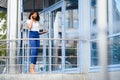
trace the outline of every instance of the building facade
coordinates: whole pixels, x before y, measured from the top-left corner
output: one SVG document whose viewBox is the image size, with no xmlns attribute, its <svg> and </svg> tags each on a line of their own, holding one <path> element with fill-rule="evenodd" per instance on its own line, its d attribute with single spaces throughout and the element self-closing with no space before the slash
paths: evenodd
<svg viewBox="0 0 120 80">
<path fill-rule="evenodd" d="M 7 62 L 9 65 L 9 67 L 7 67 L 7 73 L 16 73 L 16 68 L 18 73 L 29 73 L 28 69 L 29 67 L 29 55 L 30 51 L 29 48 L 29 44 L 27 40 L 29 31 L 26 27 L 25 21 L 26 21 L 28 16 L 30 12 L 35 10 L 39 12 L 40 14 L 40 22 L 43 27 L 43 30 L 48 29 L 49 29 L 49 33 L 43 35 L 42 34 L 40 39 L 41 43 L 41 46 L 39 52 L 38 59 L 36 67 L 36 71 L 41 74 L 50 73 L 69 74 L 75 74 L 71 76 L 78 76 L 78 78 L 74 78 L 74 80 L 78 80 L 80 78 L 81 80 L 81 75 L 85 76 L 84 77 L 84 80 L 119 80 L 120 78 L 119 76 L 120 72 L 120 58 L 119 35 L 120 11 L 119 0 L 64 0 L 12 0 L 8 0 L 8 24 L 8 42 L 11 41 L 8 45 L 8 55 L 9 57 Z M 21 25 L 22 22 L 22 30 L 20 29 Z M 19 64 L 21 65 L 22 64 L 24 66 L 18 66 Z M 21 33 L 23 34 L 21 37 Z"/>
</svg>

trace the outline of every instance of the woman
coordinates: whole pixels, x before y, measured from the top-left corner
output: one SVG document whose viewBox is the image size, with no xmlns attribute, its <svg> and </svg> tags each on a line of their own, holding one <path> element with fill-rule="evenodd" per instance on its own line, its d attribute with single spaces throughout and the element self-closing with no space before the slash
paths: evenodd
<svg viewBox="0 0 120 80">
<path fill-rule="evenodd" d="M 37 59 L 38 52 L 40 45 L 40 41 L 38 40 L 39 38 L 39 34 L 43 34 L 48 32 L 48 30 L 47 30 L 44 32 L 39 32 L 40 26 L 39 22 L 40 18 L 38 12 L 34 11 L 35 12 L 31 12 L 29 16 L 29 20 L 27 22 L 27 27 L 28 27 L 30 31 L 29 32 L 29 38 L 32 38 L 32 40 L 29 40 L 29 42 L 31 50 L 31 54 L 30 57 L 31 55 L 30 59 L 31 61 L 30 68 L 30 73 L 34 74 L 36 72 L 34 70 Z M 36 38 L 37 38 L 37 40 L 33 39 Z"/>
</svg>

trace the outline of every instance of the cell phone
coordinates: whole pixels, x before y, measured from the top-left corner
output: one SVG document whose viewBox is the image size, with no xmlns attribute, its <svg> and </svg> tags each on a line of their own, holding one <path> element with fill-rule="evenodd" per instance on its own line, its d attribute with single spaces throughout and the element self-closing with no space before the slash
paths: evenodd
<svg viewBox="0 0 120 80">
<path fill-rule="evenodd" d="M 43 32 L 43 29 L 42 29 L 40 30 L 39 31 L 39 32 Z"/>
</svg>

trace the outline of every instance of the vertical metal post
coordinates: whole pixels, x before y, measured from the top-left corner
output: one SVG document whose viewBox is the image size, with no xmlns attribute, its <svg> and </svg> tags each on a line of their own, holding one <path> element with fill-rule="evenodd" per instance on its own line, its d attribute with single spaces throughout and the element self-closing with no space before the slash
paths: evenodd
<svg viewBox="0 0 120 80">
<path fill-rule="evenodd" d="M 62 9 L 62 72 L 64 72 L 65 68 L 65 17 L 66 5 L 65 1 L 63 0 Z"/>
<path fill-rule="evenodd" d="M 8 33 L 10 37 L 9 36 L 10 40 L 16 39 L 17 24 L 17 19 L 18 21 L 17 17 L 18 15 L 17 14 L 17 10 L 18 6 L 17 8 L 18 3 L 17 5 L 17 0 L 8 0 L 8 4 L 9 4 L 7 9 L 8 11 L 8 19 L 7 20 L 9 24 L 8 23 L 9 29 L 9 33 Z M 16 43 L 17 42 L 14 41 L 10 42 L 10 46 L 9 55 L 9 73 L 15 73 L 16 72 L 15 68 L 16 64 L 15 66 L 16 57 L 15 59 L 16 53 L 16 49 L 15 51 L 16 47 Z"/>
<path fill-rule="evenodd" d="M 52 69 L 51 71 L 53 65 L 52 64 L 52 40 L 49 40 L 49 70 L 51 73 Z M 51 29 L 52 31 L 52 14 L 53 13 L 49 12 L 49 38 L 52 38 L 51 33 L 52 33 Z"/>
<path fill-rule="evenodd" d="M 46 42 L 48 41 L 44 40 L 43 41 L 43 61 L 44 67 L 43 71 L 46 71 L 46 64 L 47 66 L 46 61 Z M 46 23 L 44 23 L 44 28 L 43 26 L 44 30 L 46 27 Z M 45 18 L 46 19 L 46 15 L 44 15 L 44 20 Z M 43 37 L 46 38 L 46 36 Z M 45 21 L 46 21 L 46 20 L 45 20 Z"/>
<path fill-rule="evenodd" d="M 21 21 L 21 11 L 22 13 L 21 9 L 22 5 L 21 4 L 21 0 L 19 0 L 18 3 L 18 16 L 19 14 L 18 19 L 18 29 L 17 27 L 18 33 L 18 37 L 17 35 L 18 39 L 20 37 L 20 33 Z"/>
<path fill-rule="evenodd" d="M 17 31 L 18 35 L 17 38 L 20 38 L 21 37 L 21 33 L 20 29 L 22 25 L 21 24 L 21 6 L 22 8 L 21 2 L 23 1 L 19 0 L 18 3 L 18 28 L 17 29 L 18 33 Z M 17 52 L 18 50 L 17 55 L 17 64 L 22 64 L 21 63 L 21 48 L 20 50 L 21 44 L 21 40 L 16 41 L 18 42 L 18 46 L 17 44 L 18 49 Z M 20 65 L 18 66 L 17 66 L 19 70 L 22 68 L 19 66 L 22 66 Z"/>
<path fill-rule="evenodd" d="M 29 68 L 30 64 L 29 66 L 30 62 L 30 46 L 29 41 L 25 41 L 27 42 L 25 43 L 29 45 L 26 45 L 26 49 L 27 49 L 25 54 L 26 54 L 25 58 L 27 59 L 26 62 L 27 60 L 27 65 L 26 63 L 27 69 L 27 73 L 29 73 Z M 26 32 L 27 36 L 25 37 L 29 38 L 29 30 L 25 30 L 28 32 Z M 26 58 L 26 56 L 27 56 L 27 57 Z"/>
<path fill-rule="evenodd" d="M 83 39 L 83 35 L 84 31 L 83 33 L 84 29 L 83 31 L 84 27 L 83 29 L 84 25 L 84 0 L 77 0 L 79 1 L 78 5 L 79 17 L 79 36 L 78 49 L 78 69 L 82 74 L 83 70 L 83 62 L 84 64 L 83 59 L 83 51 L 84 53 L 83 48 L 83 43 L 81 39 L 82 37 Z"/>
<path fill-rule="evenodd" d="M 107 53 L 108 55 L 107 48 L 107 0 L 97 0 L 97 16 L 98 28 L 99 32 L 98 33 L 98 46 L 99 52 L 100 66 L 100 76 L 101 80 L 108 80 L 107 65 L 108 57 Z"/>
<path fill-rule="evenodd" d="M 9 27 L 10 23 L 10 7 L 11 3 L 10 5 L 10 0 L 8 0 L 7 3 L 7 39 L 10 40 L 10 25 Z M 9 71 L 9 53 L 10 43 L 11 42 L 7 41 L 7 58 L 8 56 L 6 65 L 7 67 L 6 66 L 7 70 L 7 73 L 9 73 L 8 69 Z"/>
<path fill-rule="evenodd" d="M 91 21 L 91 0 L 86 0 L 88 1 L 87 6 L 88 4 L 87 8 L 88 6 L 88 19 L 87 19 L 89 27 L 88 25 L 88 32 L 89 30 L 88 34 L 88 38 L 86 39 L 88 39 L 88 43 L 89 51 L 88 50 L 89 56 L 89 60 L 88 64 L 89 62 L 89 67 L 91 67 L 91 57 L 90 48 L 91 50 L 90 43 L 91 45 L 90 40 L 91 36 L 90 33 L 91 35 L 91 30 L 90 30 L 92 26 Z"/>
<path fill-rule="evenodd" d="M 22 43 L 21 50 L 22 55 L 21 53 L 21 58 L 22 62 L 21 60 L 22 64 L 21 62 L 21 69 L 23 70 L 21 70 L 23 74 L 24 68 L 24 53 L 25 51 L 24 42 L 26 42 L 22 40 L 22 41 L 21 45 Z M 22 10 L 21 16 L 22 18 L 23 23 L 24 21 L 24 0 L 22 0 L 21 2 L 22 8 L 21 6 Z M 23 33 L 24 34 L 25 33 L 24 29 L 25 31 L 24 26 L 24 22 L 22 25 L 22 30 L 21 34 L 23 35 L 21 35 L 23 39 L 24 37 Z"/>
</svg>

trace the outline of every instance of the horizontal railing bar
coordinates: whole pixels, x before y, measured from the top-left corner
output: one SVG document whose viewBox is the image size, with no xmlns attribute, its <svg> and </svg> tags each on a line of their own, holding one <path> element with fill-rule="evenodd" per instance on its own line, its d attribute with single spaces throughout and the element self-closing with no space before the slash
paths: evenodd
<svg viewBox="0 0 120 80">
<path fill-rule="evenodd" d="M 43 49 L 43 47 L 39 47 L 31 48 L 27 47 L 24 47 L 20 48 L 0 48 L 0 50 L 12 50 L 25 49 Z M 58 48 L 55 47 L 51 47 L 51 49 L 61 49 L 63 48 L 59 48 L 61 46 L 56 47 Z M 78 48 L 76 48 L 64 48 L 67 49 L 73 49 L 71 50 L 76 49 Z M 46 49 L 49 49 L 49 47 L 46 47 Z"/>
<path fill-rule="evenodd" d="M 63 40 L 76 41 L 80 41 L 78 40 L 84 41 L 88 41 L 85 39 L 68 39 L 70 38 L 66 39 L 56 38 L 19 38 L 17 39 L 4 39 L 0 40 L 1 41 L 12 41 L 10 42 L 14 41 L 25 40 Z"/>
<path fill-rule="evenodd" d="M 23 58 L 27 57 L 25 58 L 32 57 L 37 57 L 35 56 L 23 56 L 25 57 L 21 56 L 16 56 L 12 57 L 11 55 L 11 57 L 7 56 L 2 56 L 4 57 L 0 56 L 0 59 L 4 59 L 15 58 L 19 58 L 19 57 Z M 63 56 L 51 56 L 52 59 L 53 58 L 61 58 Z M 72 58 L 73 57 L 77 57 L 78 59 L 78 56 L 65 56 L 65 58 L 69 58 L 68 57 Z M 36 56 L 39 58 L 39 57 L 43 58 L 43 56 L 38 56 L 40 55 Z M 46 58 L 49 58 L 50 56 L 46 56 Z"/>
<path fill-rule="evenodd" d="M 49 66 L 57 66 L 57 65 L 61 65 L 63 63 L 49 64 L 49 63 L 43 64 L 43 63 L 37 63 L 35 65 L 42 64 L 42 65 L 46 65 L 46 66 L 49 65 Z M 27 63 L 23 63 L 23 64 L 10 64 L 10 65 L 7 65 L 9 68 L 10 66 L 26 66 L 26 65 L 29 65 Z M 71 64 L 72 66 L 76 66 L 77 64 Z M 1 66 L 6 66 L 6 64 L 5 65 L 0 65 L 0 68 Z M 30 64 L 30 63 L 29 63 Z"/>
</svg>

